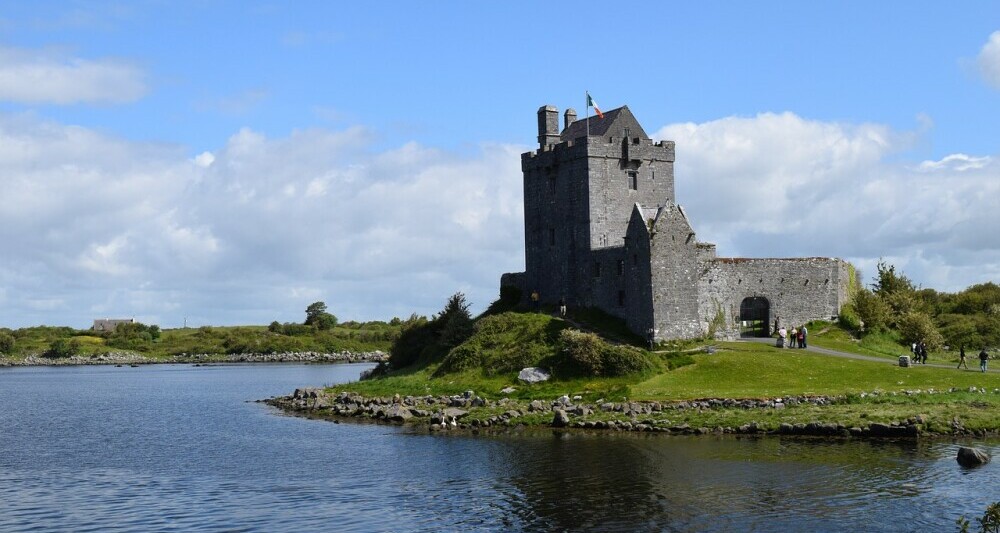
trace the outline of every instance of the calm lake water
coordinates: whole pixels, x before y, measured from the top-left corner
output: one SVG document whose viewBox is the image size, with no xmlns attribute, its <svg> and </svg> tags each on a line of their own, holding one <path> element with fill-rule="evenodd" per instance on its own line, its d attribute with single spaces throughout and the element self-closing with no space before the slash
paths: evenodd
<svg viewBox="0 0 1000 533">
<path fill-rule="evenodd" d="M 299 386 L 314 386 L 354 380 L 367 365 L 259 365 L 200 367 L 163 365 L 138 367 L 0 368 L 0 530 L 5 531 L 840 531 L 953 531 L 957 516 L 980 516 L 987 504 L 1000 498 L 1000 463 L 965 471 L 954 462 L 958 442 L 886 443 L 567 433 L 540 431 L 500 435 L 435 435 L 391 426 L 317 421 L 287 416 L 253 400 L 284 394 Z M 996 456 L 1000 442 L 979 443 Z"/>
</svg>

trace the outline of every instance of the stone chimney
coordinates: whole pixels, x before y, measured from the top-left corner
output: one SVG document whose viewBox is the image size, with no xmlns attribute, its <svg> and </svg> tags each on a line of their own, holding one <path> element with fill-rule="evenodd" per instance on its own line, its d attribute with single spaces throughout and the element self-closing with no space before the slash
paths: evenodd
<svg viewBox="0 0 1000 533">
<path fill-rule="evenodd" d="M 558 109 L 554 106 L 546 105 L 538 109 L 538 139 L 540 148 L 544 149 L 547 146 L 559 143 Z"/>
<path fill-rule="evenodd" d="M 577 116 L 575 110 L 572 108 L 568 108 L 564 113 L 564 128 L 568 128 L 571 124 L 577 120 Z"/>
</svg>

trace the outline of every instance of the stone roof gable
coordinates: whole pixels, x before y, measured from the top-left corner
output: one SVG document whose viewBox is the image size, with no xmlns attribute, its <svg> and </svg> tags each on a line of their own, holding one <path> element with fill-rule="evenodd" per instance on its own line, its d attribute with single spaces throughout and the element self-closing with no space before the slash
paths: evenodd
<svg viewBox="0 0 1000 533">
<path fill-rule="evenodd" d="M 627 128 L 631 138 L 639 137 L 645 139 L 649 138 L 627 106 L 623 106 L 603 113 L 605 118 L 595 116 L 585 117 L 574 122 L 564 129 L 560 136 L 560 141 L 568 141 L 587 136 L 587 122 L 590 121 L 590 136 L 610 136 L 618 138 L 623 137 L 623 131 Z"/>
</svg>

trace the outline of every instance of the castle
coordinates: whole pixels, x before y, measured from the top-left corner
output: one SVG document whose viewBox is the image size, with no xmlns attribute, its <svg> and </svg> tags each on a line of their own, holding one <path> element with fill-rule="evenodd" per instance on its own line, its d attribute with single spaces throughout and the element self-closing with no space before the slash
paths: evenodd
<svg viewBox="0 0 1000 533">
<path fill-rule="evenodd" d="M 782 325 L 799 325 L 811 320 L 834 318 L 847 299 L 854 268 L 841 259 L 826 258 L 751 259 L 717 257 L 714 244 L 699 242 L 683 208 L 676 202 L 674 180 L 675 142 L 651 140 L 626 106 L 578 121 L 574 109 L 565 110 L 563 130 L 559 129 L 559 112 L 554 106 L 544 106 L 538 110 L 538 149 L 522 154 L 525 230 L 525 272 L 503 274 L 500 285 L 519 288 L 524 299 L 536 291 L 542 303 L 554 304 L 563 299 L 570 307 L 594 307 L 623 319 L 633 332 L 660 340 L 699 337 L 710 333 L 721 338 L 770 335 L 778 316 Z"/>
</svg>

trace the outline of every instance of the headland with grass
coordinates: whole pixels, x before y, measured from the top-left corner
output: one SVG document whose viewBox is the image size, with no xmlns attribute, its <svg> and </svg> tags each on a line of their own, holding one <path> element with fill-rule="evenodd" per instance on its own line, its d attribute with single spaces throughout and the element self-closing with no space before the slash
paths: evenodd
<svg viewBox="0 0 1000 533">
<path fill-rule="evenodd" d="M 1000 433 L 1000 373 L 980 372 L 974 352 L 969 358 L 971 370 L 957 369 L 958 351 L 935 344 L 930 364 L 899 367 L 897 358 L 908 353 L 904 338 L 891 329 L 860 335 L 842 323 L 817 321 L 808 324 L 810 349 L 776 348 L 773 343 L 700 339 L 664 343 L 650 349 L 613 318 L 591 310 L 572 310 L 562 318 L 555 308 L 532 312 L 500 300 L 475 321 L 468 317 L 466 304 L 459 293 L 433 319 L 406 327 L 392 348 L 389 361 L 358 382 L 317 389 L 301 389 L 288 396 L 267 400 L 275 406 L 309 416 L 407 423 L 434 431 L 457 430 L 486 431 L 556 427 L 697 434 L 786 434 L 845 437 L 985 436 Z M 552 378 L 530 384 L 517 377 L 527 367 L 545 368 Z"/>
</svg>

